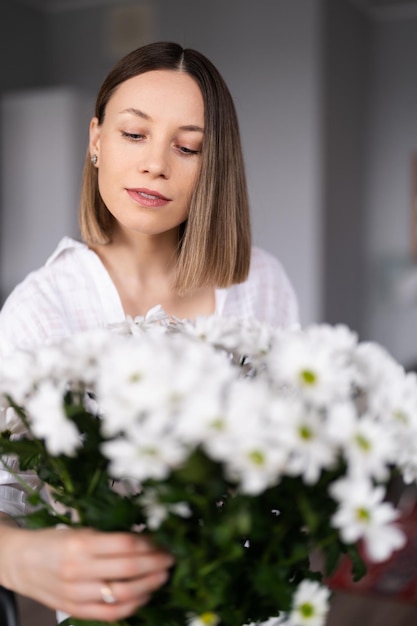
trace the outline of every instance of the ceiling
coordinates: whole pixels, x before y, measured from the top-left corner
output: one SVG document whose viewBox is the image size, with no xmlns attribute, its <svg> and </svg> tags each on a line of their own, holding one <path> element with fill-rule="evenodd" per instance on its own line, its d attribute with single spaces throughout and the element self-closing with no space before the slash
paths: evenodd
<svg viewBox="0 0 417 626">
<path fill-rule="evenodd" d="M 89 8 L 96 6 L 110 6 L 120 4 L 120 0 L 12 0 L 16 4 L 20 4 L 46 11 L 51 12 L 58 12 L 78 9 Z"/>
<path fill-rule="evenodd" d="M 372 17 L 382 19 L 390 19 L 400 18 L 417 17 L 417 0 L 349 0 Z"/>
<path fill-rule="evenodd" d="M 384 19 L 397 18 L 417 17 L 417 0 L 349 0 L 354 4 L 372 17 Z M 49 12 L 59 12 L 86 8 L 90 8 L 96 6 L 110 6 L 120 4 L 120 0 L 12 0 L 16 3 L 21 4 Z M 130 0 L 131 5 L 133 0 Z M 336 2 L 339 0 L 332 0 Z"/>
</svg>

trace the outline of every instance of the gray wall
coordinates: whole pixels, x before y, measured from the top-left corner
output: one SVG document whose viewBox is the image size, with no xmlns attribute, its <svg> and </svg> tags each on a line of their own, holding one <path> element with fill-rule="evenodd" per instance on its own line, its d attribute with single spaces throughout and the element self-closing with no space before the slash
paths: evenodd
<svg viewBox="0 0 417 626">
<path fill-rule="evenodd" d="M 326 0 L 324 43 L 323 137 L 324 147 L 323 179 L 324 211 L 324 316 L 329 323 L 346 323 L 360 334 L 364 331 L 365 258 L 366 242 L 364 225 L 366 212 L 365 197 L 367 141 L 368 137 L 372 42 L 374 25 L 370 19 L 347 0 Z"/>
<path fill-rule="evenodd" d="M 344 322 L 359 332 L 362 338 L 378 341 L 407 366 L 417 365 L 417 260 L 412 253 L 412 203 L 417 201 L 412 195 L 412 159 L 417 153 L 417 9 L 413 12 L 381 10 L 370 15 L 361 11 L 348 0 L 325 0 L 323 135 L 324 148 L 323 179 L 324 207 L 324 318 L 331 323 Z"/>
<path fill-rule="evenodd" d="M 371 114 L 369 128 L 368 159 L 366 201 L 366 245 L 367 265 L 366 332 L 372 338 L 382 343 L 401 360 L 407 364 L 417 362 L 417 266 L 412 254 L 411 216 L 412 212 L 412 181 L 412 159 L 417 153 L 417 16 L 409 19 L 380 20 L 376 23 L 372 55 L 372 69 Z"/>
<path fill-rule="evenodd" d="M 45 64 L 46 52 L 46 23 L 42 14 L 38 11 L 8 0 L 1 0 L 0 5 L 0 92 L 10 89 L 32 87 L 43 83 L 45 79 L 46 68 Z"/>
</svg>

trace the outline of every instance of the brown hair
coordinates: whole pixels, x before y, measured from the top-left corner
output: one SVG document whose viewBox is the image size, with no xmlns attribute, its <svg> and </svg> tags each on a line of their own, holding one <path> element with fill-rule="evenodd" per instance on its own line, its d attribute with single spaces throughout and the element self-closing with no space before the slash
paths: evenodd
<svg viewBox="0 0 417 626">
<path fill-rule="evenodd" d="M 170 42 L 156 42 L 133 51 L 119 61 L 105 78 L 97 96 L 95 113 L 100 125 L 104 119 L 107 103 L 119 85 L 130 78 L 149 71 L 164 69 L 186 72 L 198 83 L 203 97 L 205 116 L 205 130 L 201 156 L 201 169 L 191 198 L 188 218 L 182 226 L 178 251 L 176 289 L 180 294 L 202 286 L 226 287 L 245 280 L 249 271 L 251 239 L 248 196 L 237 116 L 232 98 L 228 88 L 215 66 L 201 53 Z M 96 168 L 92 164 L 88 152 L 84 168 L 80 210 L 80 226 L 82 239 L 88 244 L 106 244 L 111 241 L 113 220 L 99 193 Z"/>
</svg>

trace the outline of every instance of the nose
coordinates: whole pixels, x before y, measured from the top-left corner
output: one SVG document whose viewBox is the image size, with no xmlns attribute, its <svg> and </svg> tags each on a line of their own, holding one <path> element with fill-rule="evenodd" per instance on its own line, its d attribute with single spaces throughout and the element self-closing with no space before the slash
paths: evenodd
<svg viewBox="0 0 417 626">
<path fill-rule="evenodd" d="M 155 141 L 150 141 L 144 146 L 141 152 L 141 159 L 140 168 L 143 173 L 148 173 L 154 178 L 168 178 L 170 173 L 169 156 L 169 149 L 161 142 Z"/>
</svg>

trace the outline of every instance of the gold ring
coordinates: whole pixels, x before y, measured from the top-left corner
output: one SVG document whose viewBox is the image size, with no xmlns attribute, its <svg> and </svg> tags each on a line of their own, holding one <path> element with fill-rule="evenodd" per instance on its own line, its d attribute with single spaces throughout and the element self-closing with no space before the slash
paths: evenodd
<svg viewBox="0 0 417 626">
<path fill-rule="evenodd" d="M 100 593 L 102 601 L 107 604 L 114 604 L 116 603 L 116 599 L 109 584 L 110 583 L 102 583 L 102 584 L 100 588 Z"/>
</svg>

